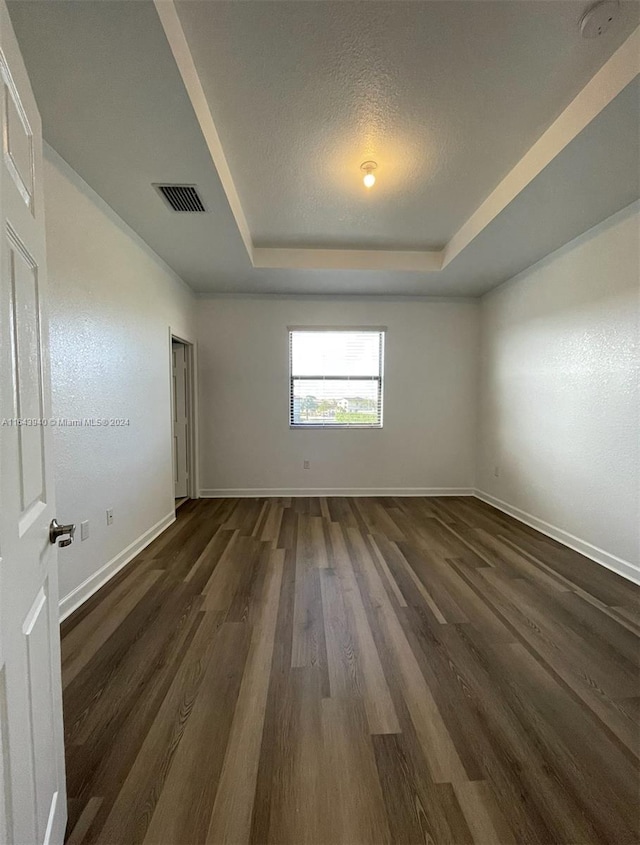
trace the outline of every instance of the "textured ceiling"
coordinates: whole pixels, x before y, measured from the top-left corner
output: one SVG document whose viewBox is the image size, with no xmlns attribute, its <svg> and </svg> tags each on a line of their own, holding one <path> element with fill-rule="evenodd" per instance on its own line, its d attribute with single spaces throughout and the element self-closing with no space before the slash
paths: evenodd
<svg viewBox="0 0 640 845">
<path fill-rule="evenodd" d="M 177 0 L 178 13 L 226 155 L 255 246 L 300 246 L 373 249 L 430 249 L 442 247 L 573 98 L 638 23 L 640 4 L 625 4 L 618 24 L 598 41 L 584 41 L 577 28 L 585 2 L 326 2 L 292 2 Z M 367 192 L 358 165 L 369 158 L 378 162 L 376 186 Z"/>
<path fill-rule="evenodd" d="M 45 139 L 196 291 L 234 293 L 434 295 L 477 295 L 496 285 L 639 197 L 638 166 L 639 85 L 637 80 L 616 97 L 445 270 L 433 273 L 260 269 L 252 266 L 156 11 L 148 0 L 57 2 L 20 1 L 8 4 L 42 115 Z M 579 42 L 579 51 L 588 51 L 571 79 L 562 79 L 564 93 L 554 113 L 539 121 L 536 136 L 552 121 L 591 74 L 618 45 L 634 14 L 626 7 L 624 25 L 605 42 Z M 209 214 L 177 216 L 166 208 L 151 184 L 159 182 L 197 183 Z M 250 123 L 251 140 L 286 172 L 291 151 L 274 147 L 264 113 L 258 112 Z M 225 135 L 226 124 L 215 114 L 216 122 L 246 214 L 253 228 L 250 179 L 245 197 L 241 162 L 234 159 L 235 147 Z M 515 161 L 504 159 L 494 179 L 462 211 L 465 219 Z M 476 157 L 505 140 L 479 123 L 486 139 L 481 145 L 470 139 Z M 442 185 L 443 195 L 459 193 L 460 204 L 466 196 L 452 170 L 448 186 Z M 305 220 L 299 200 L 289 200 L 293 225 Z M 541 5 L 571 7 L 574 21 L 583 5 L 553 1 Z M 374 190 L 384 199 L 384 170 L 381 157 L 380 179 Z M 516 14 L 512 7 L 538 6 L 527 2 L 506 3 L 509 18 Z M 447 3 L 459 7 L 494 7 L 495 3 Z M 531 78 L 526 96 L 535 99 L 539 82 Z M 320 244 L 324 235 L 318 228 L 305 243 Z M 378 249 L 391 242 L 385 232 L 372 244 Z M 305 182 L 307 171 L 300 176 L 299 192 L 306 204 Z M 242 75 L 242 66 L 231 64 L 224 74 Z M 283 238 L 283 243 L 296 244 L 294 227 Z M 426 212 L 416 211 L 411 225 L 426 220 Z M 309 210 L 330 218 L 320 205 L 308 205 Z M 451 108 L 452 119 L 465 129 L 464 119 Z M 338 130 L 337 121 L 327 118 L 329 135 Z M 510 74 L 505 73 L 501 89 L 510 90 Z M 443 84 L 434 71 L 429 88 Z M 536 137 L 512 154 L 517 159 Z M 566 37 L 576 50 L 574 29 Z M 296 77 L 298 65 L 292 61 L 290 76 Z M 218 15 L 218 2 L 205 4 Z M 279 3 L 261 3 L 275 11 Z M 368 7 L 387 4 L 345 4 Z M 356 178 L 359 202 L 362 190 Z M 482 111 L 482 101 L 473 107 Z"/>
</svg>

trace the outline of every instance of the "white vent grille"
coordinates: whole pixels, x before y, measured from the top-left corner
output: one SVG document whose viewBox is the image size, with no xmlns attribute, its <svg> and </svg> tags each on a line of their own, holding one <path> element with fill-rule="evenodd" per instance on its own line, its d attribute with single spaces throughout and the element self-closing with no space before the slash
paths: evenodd
<svg viewBox="0 0 640 845">
<path fill-rule="evenodd" d="M 197 213 L 206 211 L 205 207 L 197 191 L 196 186 L 192 185 L 156 184 L 154 186 L 173 211 L 180 212 Z"/>
</svg>

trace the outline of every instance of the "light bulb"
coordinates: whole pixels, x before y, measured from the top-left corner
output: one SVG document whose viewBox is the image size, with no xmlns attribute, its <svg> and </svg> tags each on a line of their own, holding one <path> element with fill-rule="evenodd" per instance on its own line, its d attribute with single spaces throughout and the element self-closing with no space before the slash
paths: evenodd
<svg viewBox="0 0 640 845">
<path fill-rule="evenodd" d="M 361 171 L 364 173 L 363 181 L 366 188 L 370 188 L 376 183 L 376 178 L 373 171 L 377 168 L 377 163 L 374 161 L 365 161 L 360 166 Z"/>
</svg>

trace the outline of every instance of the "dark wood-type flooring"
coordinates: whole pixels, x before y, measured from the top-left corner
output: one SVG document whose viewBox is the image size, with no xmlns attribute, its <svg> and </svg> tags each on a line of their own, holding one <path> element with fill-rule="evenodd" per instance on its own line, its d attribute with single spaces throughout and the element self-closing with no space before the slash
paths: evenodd
<svg viewBox="0 0 640 845">
<path fill-rule="evenodd" d="M 63 625 L 63 672 L 69 807 L 69 843 L 168 843 L 271 843 L 275 845 L 409 843 L 573 843 L 638 843 L 640 678 L 638 673 L 639 589 L 604 568 L 473 498 L 454 498 L 334 498 L 201 500 L 184 504 L 175 523 Z"/>
</svg>

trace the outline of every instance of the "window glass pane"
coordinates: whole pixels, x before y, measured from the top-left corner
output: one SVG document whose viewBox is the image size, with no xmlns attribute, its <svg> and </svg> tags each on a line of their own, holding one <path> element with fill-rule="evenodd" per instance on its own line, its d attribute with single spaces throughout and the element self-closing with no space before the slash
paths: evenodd
<svg viewBox="0 0 640 845">
<path fill-rule="evenodd" d="M 378 405 L 379 379 L 364 380 L 350 379 L 327 380 L 301 379 L 293 378 L 293 397 L 292 420 L 294 424 L 325 425 L 380 425 Z"/>
<path fill-rule="evenodd" d="M 290 420 L 293 425 L 326 426 L 382 426 L 382 357 L 384 332 L 376 329 L 318 330 L 290 330 Z"/>
<path fill-rule="evenodd" d="M 352 331 L 293 331 L 291 335 L 291 376 L 379 376 L 379 357 L 381 337 L 380 332 Z"/>
</svg>

